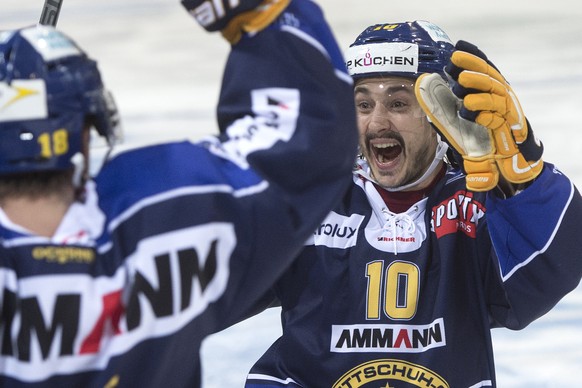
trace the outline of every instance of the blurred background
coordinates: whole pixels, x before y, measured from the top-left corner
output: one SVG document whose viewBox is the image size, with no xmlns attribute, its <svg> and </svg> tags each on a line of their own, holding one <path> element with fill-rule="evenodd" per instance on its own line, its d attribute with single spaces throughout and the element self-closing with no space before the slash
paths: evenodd
<svg viewBox="0 0 582 388">
<path fill-rule="evenodd" d="M 478 45 L 497 66 L 511 83 L 537 135 L 545 144 L 545 159 L 557 165 L 578 187 L 582 187 L 582 128 L 579 121 L 582 109 L 582 8 L 573 0 L 558 0 L 550 2 L 534 2 L 522 0 L 457 1 L 459 0 L 417 1 L 361 0 L 357 1 L 319 0 L 342 49 L 346 48 L 364 28 L 371 24 L 423 19 L 431 21 L 443 28 L 453 41 L 463 39 Z M 173 139 L 196 139 L 216 132 L 215 109 L 224 63 L 230 46 L 217 34 L 209 35 L 189 17 L 177 0 L 65 0 L 59 21 L 59 28 L 73 37 L 99 63 L 106 84 L 116 98 L 124 125 L 125 139 L 124 148 Z M 582 366 L 582 287 L 569 295 L 551 312 L 519 333 L 501 329 L 493 330 L 499 388 L 580 387 L 579 371 Z M 272 309 L 209 338 L 203 346 L 204 387 L 242 386 L 249 367 L 280 333 L 278 310 Z M 0 30 L 37 24 L 43 0 L 3 0 L 0 4 Z"/>
</svg>

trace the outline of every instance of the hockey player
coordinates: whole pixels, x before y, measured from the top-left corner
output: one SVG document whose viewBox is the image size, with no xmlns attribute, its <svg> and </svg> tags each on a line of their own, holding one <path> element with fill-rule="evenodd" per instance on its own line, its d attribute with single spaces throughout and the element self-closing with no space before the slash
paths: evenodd
<svg viewBox="0 0 582 388">
<path fill-rule="evenodd" d="M 455 48 L 444 31 L 427 21 L 377 24 L 364 30 L 346 52 L 347 66 L 355 81 L 354 89 L 359 128 L 361 156 L 354 171 L 353 184 L 340 203 L 315 230 L 304 250 L 274 288 L 282 308 L 283 334 L 249 371 L 246 388 L 289 387 L 377 388 L 382 387 L 495 387 L 496 381 L 490 330 L 496 326 L 519 330 L 550 310 L 560 299 L 578 285 L 582 275 L 582 200 L 577 189 L 557 168 L 541 159 L 541 144 L 536 141 L 514 93 L 499 72 L 476 47 L 460 41 Z M 431 121 L 452 147 L 447 156 L 447 145 L 431 126 Z"/>
<path fill-rule="evenodd" d="M 10 387 L 195 387 L 200 385 L 199 347 L 204 337 L 243 319 L 301 249 L 304 242 L 347 189 L 358 144 L 351 78 L 345 69 L 343 58 L 318 6 L 307 0 L 292 0 L 240 13 L 229 11 L 225 29 L 237 18 L 232 48 L 225 71 L 219 107 L 220 135 L 196 143 L 182 142 L 154 145 L 123 152 L 108 160 L 93 180 L 87 176 L 88 144 L 90 127 L 109 140 L 116 136 L 117 116 L 112 100 L 107 97 L 95 63 L 65 34 L 49 27 L 31 27 L 0 33 L 0 286 L 2 290 L 0 328 L 0 385 Z"/>
</svg>

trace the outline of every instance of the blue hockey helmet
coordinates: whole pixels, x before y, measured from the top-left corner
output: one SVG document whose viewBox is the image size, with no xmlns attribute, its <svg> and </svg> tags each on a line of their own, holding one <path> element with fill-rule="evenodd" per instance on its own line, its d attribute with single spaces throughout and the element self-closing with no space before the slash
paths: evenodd
<svg viewBox="0 0 582 388">
<path fill-rule="evenodd" d="M 72 158 L 82 151 L 83 143 L 82 136 L 84 127 L 90 125 L 111 144 L 120 137 L 119 117 L 111 95 L 105 90 L 96 63 L 70 38 L 51 27 L 39 25 L 16 30 L 0 32 L 0 175 L 49 170 L 64 170 L 73 166 Z"/>
<path fill-rule="evenodd" d="M 414 22 L 390 23 L 378 24 L 370 26 L 363 31 L 350 46 L 345 54 L 347 68 L 350 74 L 354 79 L 386 76 L 398 76 L 412 78 L 416 78 L 423 73 L 438 73 L 444 76 L 444 69 L 455 47 L 445 32 L 439 27 L 427 21 L 412 21 Z"/>
</svg>

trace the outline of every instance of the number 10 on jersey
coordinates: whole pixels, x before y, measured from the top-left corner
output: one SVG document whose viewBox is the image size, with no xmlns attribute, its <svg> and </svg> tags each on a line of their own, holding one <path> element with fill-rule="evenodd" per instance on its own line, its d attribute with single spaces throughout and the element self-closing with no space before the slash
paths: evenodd
<svg viewBox="0 0 582 388">
<path fill-rule="evenodd" d="M 367 263 L 366 268 L 366 276 L 368 281 L 367 288 L 367 305 L 366 318 L 370 320 L 376 320 L 380 319 L 381 311 L 388 317 L 395 320 L 409 320 L 416 314 L 419 294 L 420 278 L 420 272 L 418 267 L 414 263 L 403 261 L 396 261 L 392 262 L 385 268 L 385 261 L 378 260 Z"/>
</svg>

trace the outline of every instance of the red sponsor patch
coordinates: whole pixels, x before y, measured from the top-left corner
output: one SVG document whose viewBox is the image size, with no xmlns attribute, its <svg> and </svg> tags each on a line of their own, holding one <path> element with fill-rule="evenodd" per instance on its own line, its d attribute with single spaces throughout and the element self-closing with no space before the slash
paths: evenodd
<svg viewBox="0 0 582 388">
<path fill-rule="evenodd" d="M 476 238 L 476 229 L 478 222 L 485 214 L 485 206 L 473 198 L 473 193 L 465 191 L 458 191 L 452 196 L 432 208 L 431 224 L 431 228 L 435 233 L 438 239 L 442 236 L 460 231 L 473 238 Z"/>
</svg>

